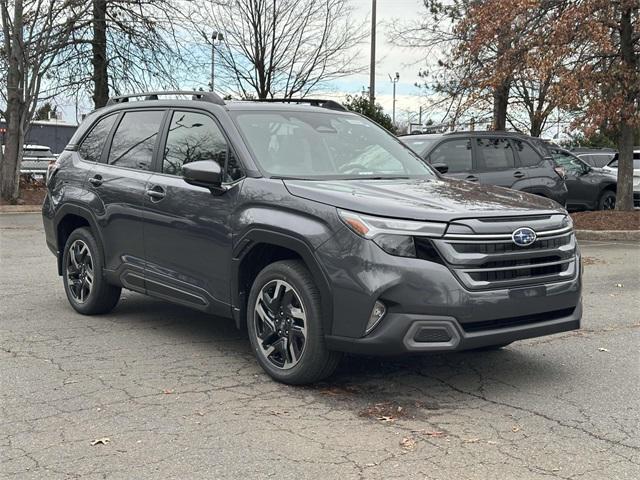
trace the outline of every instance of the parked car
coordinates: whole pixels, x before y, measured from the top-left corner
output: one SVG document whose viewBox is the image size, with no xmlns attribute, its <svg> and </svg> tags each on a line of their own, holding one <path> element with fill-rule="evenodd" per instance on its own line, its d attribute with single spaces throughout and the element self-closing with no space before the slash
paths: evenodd
<svg viewBox="0 0 640 480">
<path fill-rule="evenodd" d="M 592 167 L 601 168 L 608 164 L 616 153 L 616 151 L 612 149 L 592 149 L 576 147 L 570 150 L 572 154 L 573 154 Z"/>
<path fill-rule="evenodd" d="M 489 185 L 496 185 L 535 194 L 555 201 L 564 206 L 567 198 L 567 190 L 564 180 L 564 172 L 558 168 L 552 158 L 536 142 L 534 138 L 512 132 L 454 132 L 442 134 L 402 136 L 398 138 L 439 171 L 449 177 Z"/>
<path fill-rule="evenodd" d="M 640 207 L 640 149 L 635 146 L 633 153 L 633 201 L 636 208 Z M 617 152 L 612 160 L 602 169 L 609 172 L 617 176 L 617 170 L 619 155 Z"/>
<path fill-rule="evenodd" d="M 42 175 L 46 174 L 49 163 L 55 161 L 57 157 L 51 151 L 50 146 L 30 144 L 23 147 L 23 156 L 20 168 L 20 174 L 27 174 Z M 5 146 L 2 144 L 2 150 L 4 153 Z"/>
<path fill-rule="evenodd" d="M 443 178 L 385 129 L 329 100 L 225 101 L 212 92 L 190 92 L 194 99 L 167 99 L 157 93 L 119 97 L 87 117 L 50 171 L 42 213 L 47 245 L 54 252 L 68 301 L 77 312 L 89 315 L 111 312 L 124 288 L 232 319 L 247 333 L 258 362 L 273 379 L 290 384 L 310 383 L 330 375 L 342 353 L 393 354 L 495 348 L 520 340 L 579 328 L 582 310 L 580 255 L 568 213 L 554 201 L 518 191 Z"/>
<path fill-rule="evenodd" d="M 615 208 L 616 201 L 617 179 L 615 175 L 601 169 L 597 169 L 590 166 L 568 150 L 548 144 L 547 149 L 558 165 L 565 169 L 565 182 L 568 190 L 567 205 L 568 210 L 611 210 Z"/>
</svg>

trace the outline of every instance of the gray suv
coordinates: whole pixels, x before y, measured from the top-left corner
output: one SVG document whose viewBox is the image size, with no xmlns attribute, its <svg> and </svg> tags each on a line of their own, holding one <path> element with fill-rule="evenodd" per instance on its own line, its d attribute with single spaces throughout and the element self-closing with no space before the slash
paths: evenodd
<svg viewBox="0 0 640 480">
<path fill-rule="evenodd" d="M 450 177 L 490 185 L 495 185 L 531 193 L 554 200 L 561 205 L 566 205 L 568 191 L 564 181 L 564 172 L 557 167 L 552 157 L 538 143 L 538 139 L 515 133 L 491 131 L 487 132 L 455 132 L 443 134 L 411 135 L 399 137 L 401 140 L 439 171 Z"/>
<path fill-rule="evenodd" d="M 370 354 L 403 354 L 500 347 L 521 339 L 578 329 L 582 315 L 580 253 L 567 212 L 553 201 L 517 191 L 443 178 L 397 139 L 377 125 L 331 101 L 303 100 L 225 102 L 214 93 L 192 92 L 192 99 L 164 99 L 156 93 L 112 99 L 109 105 L 88 116 L 49 172 L 43 214 L 47 245 L 55 255 L 70 306 L 82 314 L 105 314 L 117 305 L 122 287 L 230 319 L 246 332 L 259 364 L 276 380 L 292 384 L 311 383 L 332 374 L 343 352 Z"/>
</svg>

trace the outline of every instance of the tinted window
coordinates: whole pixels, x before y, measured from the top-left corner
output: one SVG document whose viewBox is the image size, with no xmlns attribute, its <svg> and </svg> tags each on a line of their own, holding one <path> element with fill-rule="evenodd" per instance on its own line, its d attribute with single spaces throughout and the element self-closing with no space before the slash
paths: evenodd
<svg viewBox="0 0 640 480">
<path fill-rule="evenodd" d="M 100 159 L 104 144 L 118 115 L 110 115 L 99 120 L 82 142 L 79 148 L 79 154 L 84 160 L 92 162 L 98 162 Z"/>
<path fill-rule="evenodd" d="M 525 167 L 536 166 L 541 162 L 542 158 L 537 151 L 536 151 L 527 143 L 523 141 L 516 139 L 512 139 L 516 151 L 517 151 L 521 166 Z"/>
<path fill-rule="evenodd" d="M 182 166 L 187 163 L 196 161 L 209 160 L 217 162 L 223 171 L 227 163 L 227 158 L 229 150 L 226 140 L 215 121 L 207 115 L 199 113 L 178 111 L 173 113 L 167 137 L 166 145 L 164 151 L 162 169 L 163 173 L 174 175 L 182 175 Z M 230 179 L 238 179 L 243 175 L 233 156 L 228 164 L 231 172 Z"/>
<path fill-rule="evenodd" d="M 499 138 L 476 138 L 480 165 L 482 169 L 489 170 L 497 170 L 514 168 L 515 164 L 513 151 L 511 145 L 507 139 Z"/>
<path fill-rule="evenodd" d="M 445 142 L 434 149 L 430 155 L 430 161 L 432 164 L 445 163 L 449 168 L 447 173 L 453 173 L 470 171 L 473 169 L 472 160 L 471 141 L 468 139 L 459 139 Z"/>
<path fill-rule="evenodd" d="M 114 135 L 109 155 L 108 162 L 111 165 L 144 170 L 150 169 L 152 161 L 155 144 L 157 140 L 160 125 L 164 111 L 138 111 L 125 113 Z"/>
</svg>

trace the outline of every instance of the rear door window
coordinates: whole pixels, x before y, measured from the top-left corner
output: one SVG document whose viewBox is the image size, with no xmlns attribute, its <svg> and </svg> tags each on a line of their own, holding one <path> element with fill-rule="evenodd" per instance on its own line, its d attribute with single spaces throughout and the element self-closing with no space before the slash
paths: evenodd
<svg viewBox="0 0 640 480">
<path fill-rule="evenodd" d="M 81 157 L 88 162 L 99 162 L 104 146 L 114 123 L 118 116 L 116 113 L 102 118 L 96 122 L 88 135 L 83 140 L 78 150 Z"/>
<path fill-rule="evenodd" d="M 150 170 L 161 123 L 164 112 L 159 110 L 151 111 L 133 111 L 125 113 L 115 132 L 108 157 L 108 164 L 116 166 L 142 170 Z"/>
<path fill-rule="evenodd" d="M 473 170 L 471 143 L 470 139 L 457 139 L 444 142 L 436 147 L 429 156 L 430 164 L 446 164 L 449 168 L 447 173 L 454 173 L 467 172 Z"/>
<path fill-rule="evenodd" d="M 476 138 L 476 144 L 478 151 L 479 170 L 502 170 L 515 168 L 515 163 L 513 149 L 507 138 Z"/>
</svg>

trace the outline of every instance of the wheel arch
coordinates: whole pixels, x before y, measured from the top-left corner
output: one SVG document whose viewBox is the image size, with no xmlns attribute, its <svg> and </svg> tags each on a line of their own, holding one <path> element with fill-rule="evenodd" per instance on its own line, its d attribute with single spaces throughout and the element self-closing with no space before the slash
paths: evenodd
<svg viewBox="0 0 640 480">
<path fill-rule="evenodd" d="M 104 256 L 103 244 L 97 224 L 90 211 L 80 206 L 71 204 L 67 204 L 62 206 L 56 215 L 55 227 L 57 251 L 57 262 L 58 274 L 62 276 L 62 259 L 65 245 L 68 238 L 75 229 L 83 227 L 88 227 L 92 232 L 100 249 L 100 253 Z"/>
<path fill-rule="evenodd" d="M 313 249 L 303 240 L 287 233 L 273 231 L 262 229 L 252 229 L 242 236 L 234 247 L 231 268 L 231 294 L 233 318 L 238 328 L 243 329 L 246 325 L 246 309 L 249 293 L 254 279 L 263 268 L 276 261 L 288 259 L 298 259 L 303 262 L 310 272 L 320 292 L 322 309 L 325 316 L 323 323 L 326 332 L 330 332 L 331 323 L 333 318 L 332 311 L 331 291 L 328 280 L 325 274 L 313 253 Z"/>
</svg>

